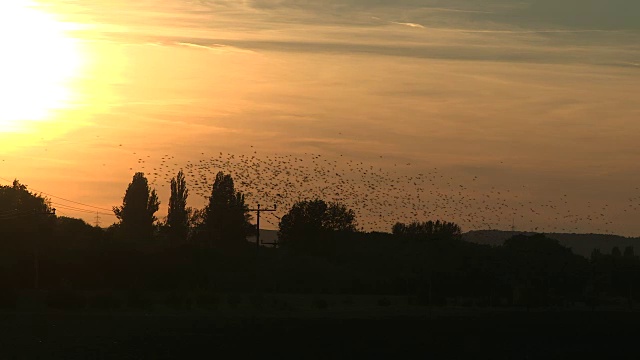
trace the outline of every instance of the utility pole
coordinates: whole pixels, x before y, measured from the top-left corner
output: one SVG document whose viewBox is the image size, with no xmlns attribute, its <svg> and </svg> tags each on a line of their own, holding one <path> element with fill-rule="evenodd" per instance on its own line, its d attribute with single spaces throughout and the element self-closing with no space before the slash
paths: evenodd
<svg viewBox="0 0 640 360">
<path fill-rule="evenodd" d="M 96 211 L 95 226 L 95 227 L 99 227 L 100 225 L 100 216 L 98 211 Z"/>
<path fill-rule="evenodd" d="M 255 286 L 254 290 L 256 295 L 260 295 L 259 278 L 260 277 L 259 272 L 260 267 L 259 263 L 260 235 L 260 214 L 265 211 L 270 212 L 276 211 L 276 205 L 275 203 L 272 209 L 265 208 L 261 208 L 259 202 L 256 209 L 249 209 L 249 211 L 254 211 L 257 213 L 256 222 L 256 254 L 255 269 L 254 286 Z"/>
<path fill-rule="evenodd" d="M 256 224 L 256 249 L 259 250 L 260 246 L 260 216 L 261 212 L 272 212 L 276 211 L 277 207 L 275 203 L 272 209 L 264 208 L 264 209 L 260 207 L 260 204 L 258 204 L 256 209 L 249 209 L 249 211 L 254 211 L 257 213 Z"/>
</svg>

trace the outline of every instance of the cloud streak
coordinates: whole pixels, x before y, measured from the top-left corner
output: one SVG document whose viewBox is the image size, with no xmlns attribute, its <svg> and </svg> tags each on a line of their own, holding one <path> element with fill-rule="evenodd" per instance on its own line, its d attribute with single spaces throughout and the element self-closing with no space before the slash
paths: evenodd
<svg viewBox="0 0 640 360">
<path fill-rule="evenodd" d="M 398 25 L 408 26 L 408 27 L 424 29 L 426 27 L 422 25 L 421 24 L 404 22 L 390 22 L 390 23 Z"/>
<path fill-rule="evenodd" d="M 260 0 L 248 1 L 212 0 L 195 3 L 177 0 L 154 5 L 155 11 L 149 13 L 144 10 L 152 4 L 145 2 L 121 6 L 131 11 L 116 11 L 118 7 L 99 1 L 91 6 L 75 3 L 76 7 L 86 7 L 85 12 L 96 11 L 107 26 L 84 36 L 126 43 L 132 42 L 181 46 L 221 51 L 235 51 L 346 54 L 367 54 L 435 60 L 511 62 L 515 63 L 584 64 L 619 66 L 637 63 L 640 49 L 631 45 L 640 42 L 640 32 L 629 30 L 595 29 L 543 21 L 540 14 L 555 13 L 553 9 L 569 9 L 571 1 L 557 0 L 560 5 L 544 0 L 519 3 L 505 0 L 479 1 L 462 0 L 450 2 L 432 0 L 426 1 L 372 1 L 364 0 L 330 1 L 319 3 L 297 0 Z M 113 31 L 113 26 L 124 21 L 129 31 Z M 605 5 L 601 0 L 588 0 L 598 9 Z M 142 22 L 135 14 L 144 12 L 146 17 Z"/>
</svg>

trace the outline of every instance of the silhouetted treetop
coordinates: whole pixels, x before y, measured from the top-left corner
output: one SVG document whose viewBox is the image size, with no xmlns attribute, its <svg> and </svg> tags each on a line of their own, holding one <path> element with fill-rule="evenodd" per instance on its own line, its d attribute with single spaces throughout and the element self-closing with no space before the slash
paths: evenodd
<svg viewBox="0 0 640 360">
<path fill-rule="evenodd" d="M 634 251 L 634 247 L 632 246 L 627 246 L 625 248 L 623 256 L 628 257 L 635 257 Z"/>
<path fill-rule="evenodd" d="M 329 232 L 339 231 L 344 232 L 352 232 L 356 231 L 356 226 L 355 212 L 344 205 L 339 203 L 326 203 L 325 201 L 316 199 L 317 200 L 308 200 L 295 203 L 288 213 L 280 219 L 278 236 L 280 241 L 285 245 L 293 241 L 299 241 L 320 236 Z"/>
<path fill-rule="evenodd" d="M 0 213 L 7 215 L 11 215 L 11 213 L 16 213 L 25 214 L 30 212 L 47 213 L 52 211 L 50 201 L 46 198 L 29 191 L 26 185 L 22 184 L 17 180 L 14 180 L 12 186 L 0 186 Z"/>
<path fill-rule="evenodd" d="M 180 170 L 177 175 L 177 176 L 171 179 L 171 193 L 168 206 L 167 225 L 171 241 L 185 241 L 189 230 L 189 221 L 190 215 L 187 206 L 188 191 L 184 174 L 182 170 Z"/>
<path fill-rule="evenodd" d="M 231 176 L 222 172 L 218 172 L 215 179 L 208 205 L 205 210 L 204 225 L 207 232 L 210 244 L 215 246 L 230 247 L 237 247 L 247 242 L 245 241 L 251 227 L 249 222 L 250 216 L 248 212 L 248 208 L 245 204 L 245 197 L 243 193 L 235 190 L 234 182 Z"/>
<path fill-rule="evenodd" d="M 442 221 L 438 220 L 434 222 L 434 221 L 419 222 L 415 221 L 408 224 L 397 222 L 392 228 L 393 235 L 420 241 L 447 240 L 461 240 L 462 234 L 460 226 L 452 222 Z"/>
<path fill-rule="evenodd" d="M 615 257 L 619 257 L 623 255 L 622 254 L 619 248 L 619 247 L 616 246 L 612 248 L 611 255 Z"/>
<path fill-rule="evenodd" d="M 40 228 L 44 225 L 49 226 L 53 226 L 55 216 L 51 214 L 53 210 L 50 201 L 46 198 L 29 191 L 26 185 L 22 184 L 16 179 L 11 186 L 0 186 L 0 223 L 4 224 L 0 232 L 10 233 L 17 231 L 24 230 L 28 228 L 33 229 Z"/>
<path fill-rule="evenodd" d="M 148 181 L 143 172 L 138 172 L 134 176 L 125 193 L 122 206 L 113 208 L 114 213 L 120 221 L 120 229 L 123 236 L 129 239 L 145 241 L 152 239 L 154 228 L 154 224 L 157 219 L 155 215 L 159 208 L 160 203 L 157 196 L 155 189 L 151 190 L 148 184 Z"/>
</svg>

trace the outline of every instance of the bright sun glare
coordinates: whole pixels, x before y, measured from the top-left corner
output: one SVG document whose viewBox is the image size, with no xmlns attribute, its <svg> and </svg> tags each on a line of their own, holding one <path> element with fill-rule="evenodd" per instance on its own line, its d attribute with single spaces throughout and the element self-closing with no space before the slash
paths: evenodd
<svg viewBox="0 0 640 360">
<path fill-rule="evenodd" d="M 76 40 L 67 35 L 67 25 L 46 12 L 31 0 L 1 0 L 0 8 L 0 133 L 26 130 L 31 122 L 47 120 L 55 109 L 64 108 L 71 100 L 72 95 L 69 83 L 76 74 L 81 63 L 81 59 Z"/>
</svg>

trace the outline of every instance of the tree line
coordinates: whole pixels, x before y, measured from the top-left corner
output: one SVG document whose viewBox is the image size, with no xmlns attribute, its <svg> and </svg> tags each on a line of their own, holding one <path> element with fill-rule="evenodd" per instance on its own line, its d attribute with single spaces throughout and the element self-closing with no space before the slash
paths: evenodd
<svg viewBox="0 0 640 360">
<path fill-rule="evenodd" d="M 34 253 L 38 250 L 39 286 L 47 290 L 65 289 L 112 292 L 168 291 L 177 292 L 245 292 L 371 294 L 405 295 L 416 304 L 471 304 L 490 306 L 544 306 L 583 303 L 595 307 L 617 298 L 624 299 L 631 307 L 639 291 L 636 285 L 640 279 L 640 261 L 631 248 L 606 254 L 595 251 L 588 260 L 542 234 L 514 236 L 495 248 L 462 241 L 462 229 L 455 223 L 441 220 L 395 223 L 388 233 L 359 231 L 355 212 L 343 204 L 316 199 L 299 201 L 279 220 L 278 247 L 257 249 L 246 239 L 256 231 L 242 192 L 235 189 L 232 177 L 221 172 L 216 175 L 207 204 L 203 209 L 188 207 L 188 187 L 183 173 L 179 172 L 172 180 L 167 217 L 161 221 L 155 215 L 161 204 L 143 173 L 136 173 L 125 191 L 121 205 L 112 209 L 119 222 L 105 229 L 92 226 L 79 219 L 53 215 L 53 206 L 46 197 L 31 192 L 16 179 L 11 186 L 0 186 L 0 288 L 7 292 L 34 288 Z"/>
</svg>

